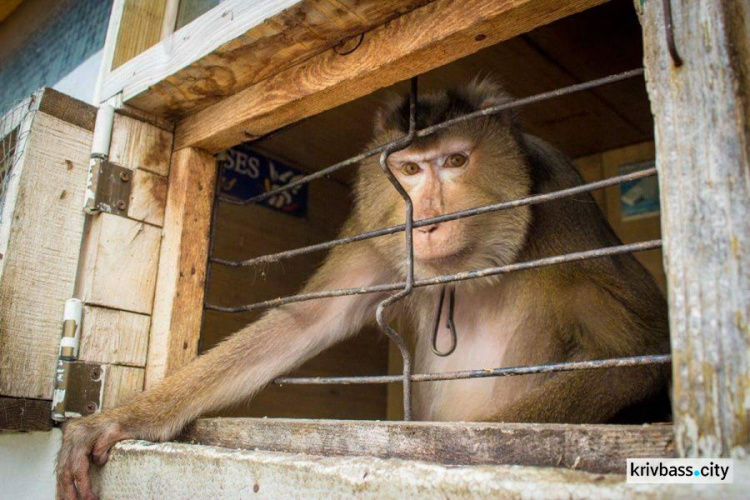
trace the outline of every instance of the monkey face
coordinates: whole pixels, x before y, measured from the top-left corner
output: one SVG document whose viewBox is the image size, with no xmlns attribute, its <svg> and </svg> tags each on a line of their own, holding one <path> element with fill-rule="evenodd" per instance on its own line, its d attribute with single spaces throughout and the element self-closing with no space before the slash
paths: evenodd
<svg viewBox="0 0 750 500">
<path fill-rule="evenodd" d="M 484 205 L 517 199 L 531 194 L 531 176 L 520 142 L 520 132 L 514 125 L 510 116 L 488 116 L 460 123 L 437 134 L 416 140 L 408 148 L 390 154 L 387 166 L 412 199 L 416 221 Z M 416 270 L 419 277 L 511 263 L 524 245 L 530 219 L 530 210 L 525 207 L 418 227 L 412 232 Z M 405 204 L 379 167 L 377 157 L 361 165 L 357 186 L 357 214 L 364 231 L 404 223 Z M 422 128 L 501 102 L 505 98 L 498 86 L 485 82 L 443 93 L 419 97 L 416 127 Z M 375 145 L 402 137 L 406 132 L 408 103 L 401 100 L 380 113 L 376 121 Z M 403 235 L 372 240 L 372 244 L 397 267 L 403 268 Z"/>
</svg>

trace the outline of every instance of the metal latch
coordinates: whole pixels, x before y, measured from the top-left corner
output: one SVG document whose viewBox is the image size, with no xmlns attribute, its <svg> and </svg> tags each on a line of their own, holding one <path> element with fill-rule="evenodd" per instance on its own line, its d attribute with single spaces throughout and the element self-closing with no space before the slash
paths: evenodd
<svg viewBox="0 0 750 500">
<path fill-rule="evenodd" d="M 106 367 L 100 364 L 77 361 L 80 342 L 83 304 L 79 299 L 72 298 L 65 301 L 62 334 L 55 374 L 52 407 L 52 419 L 56 421 L 63 421 L 69 418 L 92 414 L 96 412 L 101 408 L 106 371 Z"/>
<path fill-rule="evenodd" d="M 96 212 L 105 212 L 121 216 L 127 216 L 132 187 L 132 176 L 133 174 L 131 170 L 105 160 L 99 160 L 94 163 L 98 165 L 98 170 L 95 175 L 95 181 L 93 207 L 89 207 L 89 211 Z"/>
<path fill-rule="evenodd" d="M 93 414 L 101 408 L 106 368 L 100 364 L 58 359 L 55 377 L 55 385 L 53 394 L 52 413 L 52 419 L 56 421 L 63 421 L 69 418 Z"/>
</svg>

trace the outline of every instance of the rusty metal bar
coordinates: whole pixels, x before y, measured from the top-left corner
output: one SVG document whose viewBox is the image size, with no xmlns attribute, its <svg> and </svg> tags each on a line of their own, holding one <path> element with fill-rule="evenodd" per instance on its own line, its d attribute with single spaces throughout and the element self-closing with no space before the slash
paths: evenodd
<svg viewBox="0 0 750 500">
<path fill-rule="evenodd" d="M 387 298 L 378 304 L 376 311 L 376 319 L 380 328 L 397 346 L 401 355 L 403 364 L 403 373 L 401 378 L 403 385 L 404 420 L 411 421 L 411 356 L 405 339 L 389 325 L 384 315 L 387 308 L 411 294 L 414 284 L 413 219 L 413 203 L 409 195 L 391 171 L 387 163 L 388 157 L 394 152 L 405 149 L 411 145 L 415 138 L 416 128 L 417 90 L 417 77 L 410 81 L 409 112 L 409 130 L 407 136 L 393 146 L 385 150 L 380 157 L 380 166 L 389 181 L 403 199 L 405 204 L 405 245 L 406 277 L 403 290 Z"/>
<path fill-rule="evenodd" d="M 566 254 L 529 261 L 441 276 L 414 281 L 414 288 L 443 284 L 452 282 L 491 276 L 535 268 L 610 256 L 659 248 L 662 246 L 662 240 L 658 239 Z M 405 282 L 401 282 L 356 288 L 339 289 L 293 295 L 251 304 L 233 307 L 229 307 L 206 304 L 206 309 L 230 313 L 236 313 L 263 308 L 274 307 L 292 303 L 318 299 L 352 295 L 387 292 L 401 290 L 406 286 Z"/>
<path fill-rule="evenodd" d="M 590 89 L 643 75 L 643 67 L 632 70 L 538 94 L 529 97 L 517 99 L 497 106 L 490 107 L 416 131 L 416 137 L 423 137 L 461 122 L 477 117 L 490 115 L 514 108 Z M 237 205 L 245 205 L 263 201 L 282 192 L 326 176 L 340 169 L 356 164 L 369 157 L 382 153 L 404 139 L 403 137 L 379 146 L 290 183 L 286 185 L 244 200 L 238 200 L 228 197 L 220 196 L 220 201 Z"/>
<path fill-rule="evenodd" d="M 441 222 L 446 222 L 472 216 L 556 200 L 616 185 L 621 183 L 648 177 L 658 174 L 656 168 L 651 168 L 581 185 L 549 193 L 535 195 L 516 200 L 487 205 L 415 221 L 413 227 L 417 228 Z M 299 248 L 239 261 L 216 258 L 212 258 L 211 262 L 232 267 L 243 267 L 274 263 L 284 259 L 333 248 L 338 246 L 404 231 L 406 225 L 398 225 L 372 231 L 349 237 L 341 238 Z"/>
<path fill-rule="evenodd" d="M 512 376 L 609 368 L 627 367 L 656 364 L 663 364 L 671 362 L 671 354 L 659 354 L 598 360 L 582 361 L 526 366 L 497 368 L 434 373 L 414 374 L 410 377 L 413 382 L 426 382 Z M 401 375 L 384 375 L 382 376 L 354 376 L 332 377 L 281 377 L 274 380 L 274 384 L 307 385 L 319 385 L 340 384 L 344 385 L 357 384 L 385 384 L 402 382 Z"/>
</svg>

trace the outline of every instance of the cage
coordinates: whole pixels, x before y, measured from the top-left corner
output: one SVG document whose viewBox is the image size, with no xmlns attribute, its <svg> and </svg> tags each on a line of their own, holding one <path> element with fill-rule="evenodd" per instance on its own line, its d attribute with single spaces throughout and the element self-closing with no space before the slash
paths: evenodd
<svg viewBox="0 0 750 500">
<path fill-rule="evenodd" d="M 545 496 L 633 493 L 623 478 L 626 457 L 740 456 L 748 443 L 745 429 L 747 280 L 745 270 L 747 170 L 744 90 L 747 48 L 746 8 L 709 1 L 704 8 L 663 2 L 522 0 L 518 1 L 281 2 L 272 6 L 229 0 L 197 16 L 166 2 L 145 18 L 131 1 L 116 2 L 105 53 L 112 66 L 103 72 L 86 189 L 80 188 L 87 216 L 80 225 L 81 249 L 71 295 L 81 300 L 82 315 L 66 317 L 65 338 L 81 339 L 76 357 L 58 358 L 59 328 L 40 331 L 47 360 L 57 358 L 57 390 L 51 391 L 55 365 L 47 363 L 23 383 L 16 369 L 2 387 L 15 404 L 8 411 L 24 413 L 18 401 L 44 401 L 63 419 L 120 405 L 142 390 L 151 388 L 270 307 L 282 303 L 371 291 L 333 290 L 309 298 L 298 291 L 331 247 L 358 242 L 336 240 L 351 207 L 350 183 L 371 134 L 371 117 L 388 92 L 412 96 L 446 88 L 483 74 L 496 75 L 515 100 L 524 130 L 550 142 L 574 160 L 586 183 L 568 190 L 444 216 L 459 218 L 557 200 L 588 191 L 624 244 L 493 269 L 468 269 L 468 274 L 442 276 L 430 282 L 385 284 L 380 290 L 396 293 L 414 286 L 439 285 L 490 273 L 522 272 L 534 267 L 633 251 L 669 299 L 672 354 L 525 367 L 479 367 L 466 373 L 428 374 L 407 371 L 406 355 L 375 328 L 320 354 L 293 373 L 278 378 L 249 404 L 239 404 L 196 422 L 172 444 L 121 443 L 96 481 L 108 498 L 133 490 L 147 496 L 260 492 L 287 497 L 297 488 L 319 497 L 328 485 L 343 497 L 363 489 L 374 496 L 410 491 L 468 496 L 483 483 L 487 494 L 521 494 L 527 479 Z M 672 361 L 674 423 L 647 426 L 408 422 L 409 384 L 455 377 L 508 376 Z M 403 233 L 423 222 L 406 219 L 402 225 L 353 239 Z M 1 355 L 22 344 L 20 335 L 4 334 Z M 305 454 L 298 460 L 265 455 L 263 451 Z M 62 299 L 48 310 L 63 318 Z M 703 47 L 700 31 L 718 42 Z M 362 461 L 353 470 L 342 456 Z M 132 28 L 148 19 L 149 31 Z M 706 87 L 717 97 L 707 106 Z M 411 128 L 411 136 L 431 132 Z"/>
</svg>

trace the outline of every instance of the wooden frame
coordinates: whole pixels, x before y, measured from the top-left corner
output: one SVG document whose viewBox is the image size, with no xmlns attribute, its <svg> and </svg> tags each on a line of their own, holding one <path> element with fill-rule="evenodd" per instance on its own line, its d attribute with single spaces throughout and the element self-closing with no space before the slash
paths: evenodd
<svg viewBox="0 0 750 500">
<path fill-rule="evenodd" d="M 102 77 L 102 100 L 116 96 L 154 123 L 168 119 L 175 123 L 172 166 L 165 222 L 160 253 L 156 284 L 158 298 L 152 311 L 151 340 L 146 368 L 147 386 L 195 356 L 201 318 L 178 313 L 201 308 L 201 284 L 210 207 L 198 209 L 197 230 L 183 223 L 190 212 L 183 203 L 192 178 L 206 189 L 214 182 L 209 166 L 211 153 L 269 132 L 545 24 L 599 4 L 603 0 L 431 1 L 359 2 L 358 16 L 344 15 L 339 27 L 326 16 L 315 27 L 320 36 L 311 36 L 296 23 L 285 27 L 293 13 L 317 13 L 315 2 L 263 2 L 250 6 L 230 0 Z M 659 2 L 648 2 L 642 9 L 649 89 L 656 116 L 658 164 L 664 214 L 662 221 L 668 277 L 674 361 L 675 432 L 679 456 L 740 456 L 750 443 L 745 402 L 749 383 L 748 325 L 750 318 L 750 254 L 744 250 L 750 243 L 750 230 L 746 222 L 750 196 L 747 174 L 750 154 L 747 138 L 749 34 L 740 20 L 750 15 L 741 1 L 729 7 L 718 0 L 675 6 L 674 29 L 685 66 L 674 67 L 665 40 L 664 14 Z M 365 32 L 360 47 L 346 57 L 331 49 L 338 41 Z M 697 219 L 708 222 L 701 226 L 684 217 L 688 206 Z M 265 53 L 263 71 L 241 70 L 243 64 L 254 69 Z M 184 254 L 189 242 L 199 245 L 196 255 Z M 701 41 L 707 37 L 716 42 L 707 53 Z M 216 38 L 202 39 L 202 32 L 222 33 Z M 707 88 L 715 89 L 709 102 L 701 91 Z M 711 132 L 697 137 L 705 129 L 699 123 L 711 123 Z M 181 279 L 188 263 L 192 279 Z"/>
</svg>

